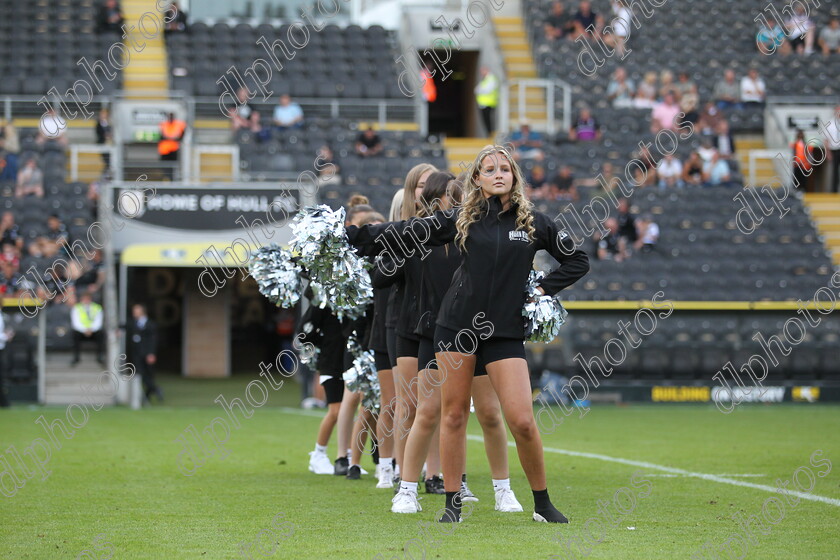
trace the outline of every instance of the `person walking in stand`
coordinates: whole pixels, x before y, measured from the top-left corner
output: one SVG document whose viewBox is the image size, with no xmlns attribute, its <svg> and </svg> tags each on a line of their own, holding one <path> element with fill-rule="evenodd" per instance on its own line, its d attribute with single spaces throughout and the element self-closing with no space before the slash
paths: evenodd
<svg viewBox="0 0 840 560">
<path fill-rule="evenodd" d="M 481 73 L 481 79 L 475 89 L 476 100 L 481 113 L 482 121 L 488 137 L 492 136 L 494 129 L 494 116 L 495 110 L 498 104 L 499 94 L 499 79 L 486 67 L 482 67 L 480 71 Z"/>
<path fill-rule="evenodd" d="M 74 305 L 71 311 L 71 322 L 73 327 L 74 355 L 71 365 L 79 364 L 81 344 L 84 340 L 92 340 L 96 342 L 97 348 L 97 360 L 100 364 L 104 364 L 103 353 L 103 335 L 102 331 L 103 321 L 103 310 L 101 305 L 92 301 L 91 293 L 83 292 L 79 302 Z"/>
<path fill-rule="evenodd" d="M 175 118 L 174 113 L 170 112 L 167 119 L 160 123 L 159 127 L 161 135 L 158 145 L 158 150 L 161 162 L 177 162 L 179 158 L 179 154 L 181 142 L 185 134 L 187 126 L 185 122 Z M 174 167 L 167 167 L 165 171 L 171 181 L 174 177 Z"/>
<path fill-rule="evenodd" d="M 146 305 L 137 303 L 132 308 L 132 315 L 133 319 L 128 326 L 127 335 L 128 358 L 136 370 L 140 373 L 144 388 L 144 395 L 148 401 L 154 393 L 159 402 L 163 402 L 163 392 L 155 382 L 154 367 L 156 363 L 157 325 L 147 317 Z"/>
</svg>

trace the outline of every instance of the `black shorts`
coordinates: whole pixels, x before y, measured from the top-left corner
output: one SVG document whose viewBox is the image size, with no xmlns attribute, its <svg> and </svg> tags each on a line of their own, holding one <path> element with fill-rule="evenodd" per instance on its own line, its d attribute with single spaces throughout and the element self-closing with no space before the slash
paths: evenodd
<svg viewBox="0 0 840 560">
<path fill-rule="evenodd" d="M 431 338 L 421 337 L 419 346 L 418 363 L 418 369 L 421 370 L 425 369 L 427 365 L 434 361 L 436 366 L 434 341 Z M 484 363 L 477 360 L 475 366 L 474 375 L 478 376 L 487 375 L 484 365 Z M 441 370 L 440 365 L 436 369 Z"/>
<path fill-rule="evenodd" d="M 344 381 L 340 374 L 324 380 L 321 384 L 325 391 L 327 404 L 339 403 L 343 401 L 344 385 Z"/>
<path fill-rule="evenodd" d="M 387 353 L 383 352 L 374 351 L 374 360 L 377 371 L 382 371 L 391 370 L 392 368 L 389 358 L 389 356 Z"/>
<path fill-rule="evenodd" d="M 388 353 L 388 357 L 390 362 L 391 370 L 396 366 L 397 355 L 396 348 L 396 332 L 395 328 L 386 327 L 386 341 Z"/>
<path fill-rule="evenodd" d="M 416 339 L 407 338 L 397 334 L 396 337 L 396 358 L 404 357 L 417 358 L 419 351 L 419 339 L 415 338 Z"/>
<path fill-rule="evenodd" d="M 511 358 L 519 358 L 526 359 L 524 340 L 516 338 L 491 337 L 484 339 L 476 333 L 467 329 L 457 331 L 438 325 L 435 332 L 434 348 L 436 352 L 446 351 L 451 352 L 459 352 L 465 354 L 474 354 L 476 358 L 476 371 L 480 363 L 484 367 L 496 361 Z"/>
</svg>

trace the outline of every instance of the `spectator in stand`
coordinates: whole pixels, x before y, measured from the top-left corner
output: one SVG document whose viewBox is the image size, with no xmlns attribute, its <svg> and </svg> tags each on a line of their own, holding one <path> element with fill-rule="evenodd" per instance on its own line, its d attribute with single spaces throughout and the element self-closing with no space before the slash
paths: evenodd
<svg viewBox="0 0 840 560">
<path fill-rule="evenodd" d="M 717 128 L 720 121 L 725 120 L 721 111 L 714 102 L 707 102 L 698 119 L 696 128 L 700 133 L 702 135 L 712 135 Z"/>
<path fill-rule="evenodd" d="M 235 129 L 244 128 L 250 129 L 252 127 L 254 116 L 256 112 L 252 105 L 249 103 L 248 90 L 241 86 L 237 91 L 237 104 L 235 108 L 236 116 L 238 123 L 238 127 Z"/>
<path fill-rule="evenodd" d="M 16 223 L 14 213 L 10 211 L 7 211 L 2 214 L 2 218 L 0 220 L 0 244 L 5 245 L 11 245 L 20 250 L 23 248 L 24 242 L 19 230 L 19 227 Z"/>
<path fill-rule="evenodd" d="M 679 104 L 681 113 L 684 113 L 684 117 L 678 122 L 679 126 L 683 126 L 686 122 L 693 123 L 698 122 L 699 116 L 698 110 L 699 108 L 699 95 L 697 90 L 697 86 L 692 83 L 690 89 L 686 91 L 681 95 Z"/>
<path fill-rule="evenodd" d="M 537 161 L 542 161 L 544 157 L 542 136 L 537 132 L 532 130 L 527 122 L 522 122 L 518 130 L 512 133 L 510 140 L 512 145 L 515 149 L 514 156 L 514 160 L 531 159 Z"/>
<path fill-rule="evenodd" d="M 600 260 L 614 260 L 618 262 L 622 261 L 627 257 L 626 244 L 625 239 L 618 237 L 618 221 L 611 217 L 606 220 L 604 224 L 608 231 L 605 235 L 601 236 L 597 230 L 595 234 L 597 246 L 596 256 Z"/>
<path fill-rule="evenodd" d="M 527 182 L 530 186 L 534 195 L 538 198 L 542 198 L 542 193 L 548 190 L 549 184 L 544 168 L 539 165 L 535 165 L 532 169 L 527 179 Z"/>
<path fill-rule="evenodd" d="M 615 174 L 613 164 L 609 162 L 604 162 L 601 166 L 601 172 L 595 183 L 595 188 L 592 192 L 593 197 L 602 197 L 604 198 L 612 196 L 610 193 L 614 193 L 620 180 Z"/>
<path fill-rule="evenodd" d="M 51 106 L 42 117 L 39 123 L 39 131 L 36 137 L 36 144 L 43 145 L 48 142 L 55 142 L 61 146 L 66 147 L 68 142 L 65 131 L 67 124 L 63 118 L 59 117 L 54 109 Z"/>
<path fill-rule="evenodd" d="M 624 3 L 618 0 L 612 0 L 611 5 L 612 10 L 615 17 L 611 22 L 611 27 L 614 31 L 609 37 L 605 38 L 609 45 L 613 46 L 618 56 L 623 59 L 625 55 L 626 50 L 625 46 L 631 34 L 631 29 L 633 14 L 630 8 Z"/>
<path fill-rule="evenodd" d="M 104 314 L 101 305 L 93 301 L 90 293 L 84 292 L 80 297 L 78 303 L 69 302 L 72 307 L 71 314 L 71 323 L 74 331 L 73 336 L 74 341 L 72 367 L 80 362 L 81 343 L 86 340 L 95 341 L 97 350 L 97 360 L 100 364 L 104 364 L 103 352 L 104 348 L 102 331 Z"/>
<path fill-rule="evenodd" d="M 637 238 L 637 232 L 635 216 L 631 212 L 629 201 L 625 198 L 621 198 L 618 202 L 617 210 L 618 212 L 616 220 L 618 225 L 617 232 L 618 237 L 628 243 L 632 244 Z"/>
<path fill-rule="evenodd" d="M 2 246 L 2 252 L 0 252 L 0 272 L 2 272 L 5 279 L 13 277 L 15 273 L 19 270 L 20 262 L 20 252 L 16 244 L 9 242 L 3 242 L 0 246 Z"/>
<path fill-rule="evenodd" d="M 69 236 L 66 228 L 57 215 L 53 214 L 47 220 L 47 230 L 46 235 L 38 237 L 30 244 L 28 248 L 30 255 L 37 257 L 45 257 L 50 258 L 54 257 L 63 249 L 68 250 L 69 244 Z"/>
<path fill-rule="evenodd" d="M 655 72 L 649 71 L 644 76 L 644 78 L 636 90 L 633 105 L 636 108 L 643 108 L 652 109 L 656 102 L 657 88 L 656 86 L 657 76 Z"/>
<path fill-rule="evenodd" d="M 341 184 L 340 169 L 335 160 L 333 152 L 328 145 L 323 145 L 318 149 L 315 168 L 319 174 L 319 181 L 321 185 L 334 184 Z"/>
<path fill-rule="evenodd" d="M 714 137 L 715 147 L 720 156 L 725 159 L 730 159 L 734 156 L 735 150 L 735 145 L 734 140 L 729 128 L 728 122 L 726 120 L 722 120 L 717 124 L 716 133 Z"/>
<path fill-rule="evenodd" d="M 112 32 L 113 33 L 121 33 L 121 27 L 124 21 L 121 9 L 116 0 L 104 0 L 99 8 L 96 20 L 96 29 L 98 33 Z"/>
<path fill-rule="evenodd" d="M 370 157 L 378 155 L 383 149 L 383 145 L 381 137 L 377 134 L 372 127 L 368 127 L 364 132 L 360 133 L 356 140 L 355 147 L 356 153 L 361 157 Z"/>
<path fill-rule="evenodd" d="M 715 85 L 713 92 L 713 98 L 719 109 L 728 109 L 733 108 L 738 109 L 742 108 L 740 101 L 741 89 L 739 84 L 736 80 L 735 72 L 731 68 L 724 71 L 724 78 Z"/>
<path fill-rule="evenodd" d="M 303 127 L 304 114 L 299 104 L 292 102 L 289 94 L 284 94 L 280 96 L 278 103 L 274 110 L 273 121 L 275 128 L 280 131 L 284 131 L 293 128 L 297 129 Z"/>
<path fill-rule="evenodd" d="M 678 75 L 678 81 L 673 85 L 673 89 L 676 91 L 679 101 L 687 94 L 693 91 L 696 92 L 697 88 L 696 84 L 691 80 L 687 72 L 681 71 Z"/>
<path fill-rule="evenodd" d="M 97 249 L 94 252 L 91 260 L 84 263 L 86 268 L 75 278 L 75 286 L 77 294 L 96 294 L 103 287 L 105 280 L 105 269 L 102 251 Z"/>
<path fill-rule="evenodd" d="M 658 99 L 664 99 L 669 94 L 673 95 L 676 101 L 679 101 L 679 93 L 675 83 L 673 73 L 669 70 L 664 70 L 660 73 L 659 80 L 659 84 Z"/>
<path fill-rule="evenodd" d="M 581 36 L 586 35 L 594 39 L 600 38 L 601 28 L 597 24 L 597 14 L 591 8 L 591 4 L 589 0 L 581 0 L 578 9 L 573 18 L 574 30 L 572 38 L 574 40 Z"/>
<path fill-rule="evenodd" d="M 112 129 L 109 111 L 106 107 L 102 107 L 99 112 L 98 119 L 95 127 L 96 141 L 96 145 L 109 145 L 112 141 Z M 110 154 L 102 152 L 101 156 L 106 168 L 110 166 Z"/>
<path fill-rule="evenodd" d="M 22 169 L 18 172 L 15 193 L 15 197 L 20 198 L 32 195 L 43 198 L 44 194 L 44 186 L 43 188 L 44 175 L 33 156 L 27 160 Z"/>
<path fill-rule="evenodd" d="M 824 144 L 826 148 L 828 161 L 831 162 L 832 176 L 831 192 L 840 193 L 840 103 L 835 108 L 834 118 L 827 122 L 822 129 L 824 137 Z"/>
<path fill-rule="evenodd" d="M 726 160 L 721 158 L 719 154 L 715 152 L 710 160 L 704 165 L 704 182 L 705 186 L 731 186 L 731 173 L 730 168 Z"/>
<path fill-rule="evenodd" d="M 658 242 L 660 234 L 659 226 L 654 222 L 651 214 L 645 214 L 640 217 L 638 225 L 638 238 L 633 247 L 640 252 L 649 252 L 653 250 Z"/>
<path fill-rule="evenodd" d="M 544 28 L 545 39 L 550 42 L 554 42 L 573 34 L 575 30 L 574 23 L 569 15 L 565 13 L 564 3 L 558 0 L 552 3 L 551 11 L 545 21 Z"/>
<path fill-rule="evenodd" d="M 164 33 L 167 34 L 174 32 L 188 32 L 188 15 L 177 2 L 173 1 L 167 11 L 175 11 L 176 14 L 172 20 L 165 24 Z"/>
<path fill-rule="evenodd" d="M 3 167 L 0 171 L 0 180 L 16 180 L 18 169 L 18 154 L 20 150 L 19 138 L 17 130 L 11 119 L 0 129 L 0 149 L 3 153 L 3 162 L 0 162 L 0 167 Z"/>
<path fill-rule="evenodd" d="M 773 17 L 765 20 L 767 25 L 762 24 L 759 29 L 756 36 L 756 44 L 759 51 L 763 54 L 771 54 L 777 52 L 787 54 L 791 51 L 786 39 L 784 30 Z"/>
<path fill-rule="evenodd" d="M 681 178 L 685 185 L 700 186 L 703 184 L 703 171 L 704 163 L 698 152 L 694 151 L 693 150 L 684 164 Z"/>
<path fill-rule="evenodd" d="M 637 165 L 633 165 L 634 183 L 641 187 L 654 185 L 656 181 L 656 171 L 657 161 L 653 156 L 648 147 L 642 146 L 639 151 L 634 154 L 634 160 L 644 168 L 644 171 Z"/>
<path fill-rule="evenodd" d="M 684 186 L 682 180 L 683 165 L 681 161 L 672 154 L 668 154 L 657 164 L 657 173 L 659 188 L 662 190 L 675 187 L 680 188 Z"/>
<path fill-rule="evenodd" d="M 651 132 L 655 134 L 662 130 L 676 130 L 678 124 L 677 117 L 680 112 L 680 107 L 677 103 L 673 94 L 669 93 L 664 96 L 663 101 L 655 105 L 652 111 L 651 118 Z"/>
<path fill-rule="evenodd" d="M 577 201 L 579 197 L 576 186 L 576 181 L 570 166 L 564 165 L 559 169 L 558 173 L 553 182 L 553 184 L 556 188 L 555 200 L 572 201 Z"/>
<path fill-rule="evenodd" d="M 572 141 L 600 141 L 602 135 L 599 123 L 592 115 L 589 108 L 585 107 L 581 109 L 579 115 L 569 131 L 569 139 Z"/>
<path fill-rule="evenodd" d="M 765 102 L 766 90 L 765 82 L 759 75 L 757 69 L 751 68 L 746 76 L 741 79 L 741 99 L 744 104 L 755 106 L 763 106 Z"/>
<path fill-rule="evenodd" d="M 5 284 L 3 288 L 7 297 L 16 296 L 22 292 L 29 291 L 35 292 L 39 287 L 34 282 L 22 274 L 20 272 L 19 260 L 13 260 L 3 268 L 3 273 Z"/>
<path fill-rule="evenodd" d="M 788 35 L 792 49 L 798 54 L 812 54 L 814 50 L 815 35 L 815 24 L 809 17 L 804 7 L 797 3 L 790 18 L 786 22 L 786 26 L 788 31 Z"/>
<path fill-rule="evenodd" d="M 823 54 L 827 56 L 833 53 L 836 54 L 840 54 L 840 15 L 832 14 L 829 24 L 820 31 L 818 43 Z"/>
<path fill-rule="evenodd" d="M 717 149 L 714 145 L 714 137 L 708 136 L 704 136 L 701 140 L 701 144 L 697 151 L 702 160 L 703 160 L 704 164 L 710 161 L 715 155 L 719 155 Z"/>
<path fill-rule="evenodd" d="M 633 98 L 635 91 L 634 83 L 631 79 L 627 78 L 626 70 L 620 66 L 615 71 L 607 89 L 607 98 L 611 101 L 614 108 L 627 108 L 633 106 Z"/>
</svg>

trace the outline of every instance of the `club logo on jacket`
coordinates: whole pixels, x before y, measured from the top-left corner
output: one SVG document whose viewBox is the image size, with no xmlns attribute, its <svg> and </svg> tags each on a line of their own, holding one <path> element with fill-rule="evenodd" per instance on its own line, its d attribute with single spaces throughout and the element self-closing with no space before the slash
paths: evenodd
<svg viewBox="0 0 840 560">
<path fill-rule="evenodd" d="M 509 232 L 509 241 L 520 241 L 529 242 L 528 236 L 527 232 L 523 231 L 514 230 Z"/>
</svg>

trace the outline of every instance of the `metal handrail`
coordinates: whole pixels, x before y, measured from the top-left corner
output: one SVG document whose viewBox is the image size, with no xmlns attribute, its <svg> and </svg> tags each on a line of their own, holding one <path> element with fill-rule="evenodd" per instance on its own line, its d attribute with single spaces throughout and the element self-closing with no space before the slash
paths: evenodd
<svg viewBox="0 0 840 560">
<path fill-rule="evenodd" d="M 567 130 L 571 125 L 571 85 L 562 80 L 556 79 L 530 78 L 522 78 L 510 80 L 510 87 L 518 87 L 518 101 L 516 109 L 517 121 L 527 120 L 527 109 L 525 95 L 527 88 L 544 88 L 547 108 L 545 127 L 547 134 L 552 135 L 556 133 L 555 98 L 555 89 L 560 88 L 563 92 L 563 113 L 562 117 L 563 129 Z M 529 123 L 535 128 L 542 128 L 543 123 Z M 509 130 L 508 126 L 501 130 Z"/>
</svg>

